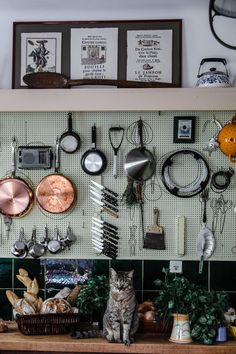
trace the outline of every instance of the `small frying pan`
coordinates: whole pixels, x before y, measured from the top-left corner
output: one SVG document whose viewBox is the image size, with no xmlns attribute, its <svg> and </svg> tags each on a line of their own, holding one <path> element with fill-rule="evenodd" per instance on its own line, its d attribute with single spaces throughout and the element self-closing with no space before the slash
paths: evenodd
<svg viewBox="0 0 236 354">
<path fill-rule="evenodd" d="M 15 154 L 16 144 L 15 137 L 12 142 L 12 175 L 0 180 L 0 213 L 10 218 L 15 217 L 20 217 L 26 215 L 31 208 L 33 204 L 34 200 L 34 194 L 32 189 L 30 185 L 23 179 L 19 177 L 16 177 Z"/>
<path fill-rule="evenodd" d="M 41 208 L 46 211 L 50 213 L 57 214 L 62 213 L 67 211 L 71 208 L 74 203 L 76 199 L 76 191 L 74 186 L 71 180 L 63 175 L 58 173 L 60 164 L 59 159 L 59 140 L 57 137 L 56 149 L 55 173 L 45 176 L 39 183 L 36 189 L 36 199 Z"/>
<path fill-rule="evenodd" d="M 106 169 L 107 165 L 107 159 L 104 153 L 96 148 L 96 127 L 95 124 L 92 128 L 92 149 L 89 150 L 85 152 L 82 156 L 81 161 L 81 165 L 84 172 L 90 175 L 99 175 Z"/>
<path fill-rule="evenodd" d="M 80 138 L 78 134 L 74 131 L 73 132 L 72 123 L 72 114 L 70 111 L 68 114 L 68 130 L 60 136 L 60 146 L 63 151 L 67 153 L 73 153 L 77 151 L 79 149 L 80 145 Z"/>
</svg>

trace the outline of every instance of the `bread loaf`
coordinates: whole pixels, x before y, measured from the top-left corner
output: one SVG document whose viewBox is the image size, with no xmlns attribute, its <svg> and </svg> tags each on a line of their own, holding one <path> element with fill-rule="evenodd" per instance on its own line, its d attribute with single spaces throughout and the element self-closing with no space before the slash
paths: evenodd
<svg viewBox="0 0 236 354">
<path fill-rule="evenodd" d="M 41 313 L 43 314 L 48 313 L 69 313 L 73 312 L 71 305 L 64 299 L 50 298 L 46 300 L 42 303 L 40 314 Z"/>
</svg>

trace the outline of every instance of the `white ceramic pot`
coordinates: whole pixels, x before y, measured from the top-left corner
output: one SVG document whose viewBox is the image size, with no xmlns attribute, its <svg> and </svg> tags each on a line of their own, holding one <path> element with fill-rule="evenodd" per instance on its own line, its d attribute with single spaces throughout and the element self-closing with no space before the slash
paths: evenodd
<svg viewBox="0 0 236 354">
<path fill-rule="evenodd" d="M 228 72 L 226 65 L 226 60 L 222 58 L 203 58 L 201 62 L 199 68 L 197 77 L 198 79 L 196 85 L 198 87 L 230 87 L 229 77 Z M 219 63 L 223 65 L 224 71 L 216 70 L 218 69 L 214 66 L 210 67 L 209 71 L 204 72 L 203 70 L 205 62 L 206 63 Z"/>
<path fill-rule="evenodd" d="M 190 329 L 189 316 L 185 314 L 180 314 L 176 313 L 172 315 L 174 319 L 173 326 L 171 334 L 171 336 L 169 339 L 169 341 L 176 343 L 185 344 L 193 342 L 190 334 Z"/>
</svg>

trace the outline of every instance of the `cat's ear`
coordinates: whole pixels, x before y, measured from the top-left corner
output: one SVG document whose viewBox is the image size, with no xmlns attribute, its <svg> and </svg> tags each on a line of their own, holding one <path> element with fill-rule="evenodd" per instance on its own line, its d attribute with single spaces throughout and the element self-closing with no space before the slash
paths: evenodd
<svg viewBox="0 0 236 354">
<path fill-rule="evenodd" d="M 132 271 L 128 272 L 127 277 L 128 275 L 128 278 L 132 280 L 134 272 L 134 270 L 130 270 Z"/>
<path fill-rule="evenodd" d="M 116 271 L 112 268 L 110 268 L 110 276 L 113 278 L 115 278 L 117 275 Z"/>
</svg>

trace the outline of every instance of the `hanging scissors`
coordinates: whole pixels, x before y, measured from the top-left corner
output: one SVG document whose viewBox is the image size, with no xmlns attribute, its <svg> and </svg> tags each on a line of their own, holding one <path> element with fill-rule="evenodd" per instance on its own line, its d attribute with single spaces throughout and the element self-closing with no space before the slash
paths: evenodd
<svg viewBox="0 0 236 354">
<path fill-rule="evenodd" d="M 230 200 L 225 200 L 222 194 L 219 199 L 221 199 L 220 212 L 221 210 L 220 227 L 220 234 L 224 233 L 223 232 L 224 226 L 225 225 L 226 213 L 232 208 L 233 202 Z"/>
</svg>

